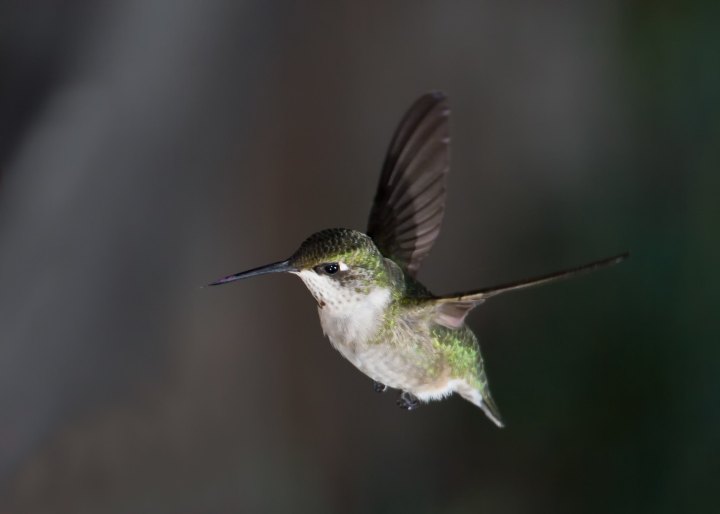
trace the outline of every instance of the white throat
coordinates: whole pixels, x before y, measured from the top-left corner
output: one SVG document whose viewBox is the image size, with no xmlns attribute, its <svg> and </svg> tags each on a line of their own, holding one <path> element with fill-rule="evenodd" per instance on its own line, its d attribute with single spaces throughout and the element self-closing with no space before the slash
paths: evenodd
<svg viewBox="0 0 720 514">
<path fill-rule="evenodd" d="M 366 292 L 359 292 L 351 287 L 345 287 L 336 280 L 328 276 L 320 275 L 313 271 L 305 270 L 297 273 L 315 298 L 318 303 L 318 310 L 322 327 L 324 332 L 336 348 L 340 349 L 340 346 L 354 346 L 369 342 L 375 335 L 381 326 L 383 319 L 383 315 L 391 299 L 390 289 L 385 287 L 375 287 Z"/>
</svg>

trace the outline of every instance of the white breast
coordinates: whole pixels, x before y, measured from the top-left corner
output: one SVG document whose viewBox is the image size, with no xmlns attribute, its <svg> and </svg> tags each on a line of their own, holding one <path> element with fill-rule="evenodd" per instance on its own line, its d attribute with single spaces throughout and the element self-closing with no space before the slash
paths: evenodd
<svg viewBox="0 0 720 514">
<path fill-rule="evenodd" d="M 319 304 L 318 310 L 323 331 L 327 335 L 331 342 L 346 358 L 355 363 L 356 359 L 356 350 L 370 341 L 375 335 L 381 326 L 384 312 L 390 301 L 391 297 L 389 288 L 375 287 L 366 292 L 358 292 L 353 288 L 344 287 L 336 280 L 328 276 L 319 275 L 313 271 L 302 271 L 297 273 L 311 292 Z"/>
</svg>

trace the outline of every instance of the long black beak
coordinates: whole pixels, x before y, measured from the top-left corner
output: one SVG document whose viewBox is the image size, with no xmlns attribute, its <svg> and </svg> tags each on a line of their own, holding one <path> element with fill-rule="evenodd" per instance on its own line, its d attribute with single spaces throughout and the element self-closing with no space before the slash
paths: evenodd
<svg viewBox="0 0 720 514">
<path fill-rule="evenodd" d="M 207 285 L 212 286 L 220 285 L 239 280 L 265 274 L 283 272 L 289 272 L 296 271 L 296 268 L 292 266 L 289 259 L 284 261 L 278 262 L 235 274 L 227 276 Z"/>
</svg>

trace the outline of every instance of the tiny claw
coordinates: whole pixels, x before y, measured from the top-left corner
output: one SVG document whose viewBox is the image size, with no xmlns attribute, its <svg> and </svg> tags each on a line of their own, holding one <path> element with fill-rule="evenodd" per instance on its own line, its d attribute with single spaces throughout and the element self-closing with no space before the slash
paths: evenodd
<svg viewBox="0 0 720 514">
<path fill-rule="evenodd" d="M 385 393 L 388 387 L 386 385 L 376 381 L 374 381 L 373 384 L 373 388 L 374 392 L 379 393 Z"/>
<path fill-rule="evenodd" d="M 420 401 L 412 393 L 406 392 L 402 392 L 396 402 L 397 406 L 401 408 L 409 411 L 417 409 L 420 405 Z"/>
</svg>

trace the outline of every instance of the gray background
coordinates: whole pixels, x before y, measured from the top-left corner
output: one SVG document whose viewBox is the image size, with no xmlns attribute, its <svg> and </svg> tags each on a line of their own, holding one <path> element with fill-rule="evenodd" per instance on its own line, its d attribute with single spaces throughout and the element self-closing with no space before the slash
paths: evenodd
<svg viewBox="0 0 720 514">
<path fill-rule="evenodd" d="M 654 2 L 277 2 L 169 0 L 30 2 L 0 3 L 0 509 L 4 512 L 140 513 L 255 512 L 428 512 L 704 512 L 716 505 L 715 487 L 720 476 L 717 298 L 720 78 L 717 4 Z M 479 333 L 496 399 L 509 427 L 499 431 L 476 408 L 457 398 L 409 413 L 396 409 L 393 395 L 374 395 L 370 381 L 339 357 L 323 338 L 313 300 L 293 276 L 273 276 L 215 289 L 198 287 L 220 276 L 284 258 L 311 232 L 339 225 L 363 230 L 385 150 L 397 122 L 415 97 L 433 88 L 449 93 L 452 108 L 453 160 L 444 230 L 419 277 L 435 292 L 475 288 L 557 269 L 630 249 L 634 257 L 617 268 L 571 282 L 497 298 L 472 314 L 470 324 Z"/>
</svg>

